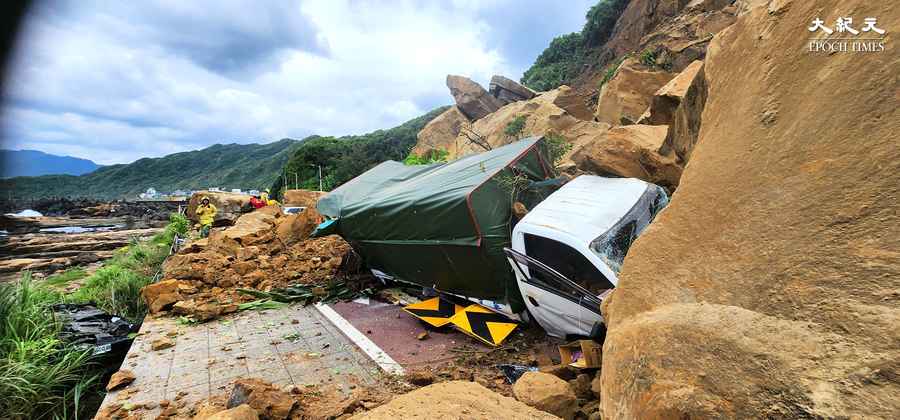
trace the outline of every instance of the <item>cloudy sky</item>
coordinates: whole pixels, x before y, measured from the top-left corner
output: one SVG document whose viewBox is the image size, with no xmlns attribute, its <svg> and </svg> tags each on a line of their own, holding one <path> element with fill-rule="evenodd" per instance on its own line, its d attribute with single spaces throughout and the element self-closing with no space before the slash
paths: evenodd
<svg viewBox="0 0 900 420">
<path fill-rule="evenodd" d="M 301 138 L 311 134 L 334 135 L 358 134 L 395 125 L 453 101 L 443 81 L 448 73 L 467 75 L 485 86 L 493 73 L 517 79 L 555 35 L 580 30 L 588 6 L 596 1 L 504 0 L 370 1 L 314 0 L 274 1 L 194 1 L 168 0 L 129 2 L 76 0 L 38 2 L 27 19 L 5 83 L 0 111 L 0 134 L 3 148 L 28 149 L 87 158 L 102 164 L 123 163 L 221 143 L 270 142 L 284 137 Z"/>
</svg>

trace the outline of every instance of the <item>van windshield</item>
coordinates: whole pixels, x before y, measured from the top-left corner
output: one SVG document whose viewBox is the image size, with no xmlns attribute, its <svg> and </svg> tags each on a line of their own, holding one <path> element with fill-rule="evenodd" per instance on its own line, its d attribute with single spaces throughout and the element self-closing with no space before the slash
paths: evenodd
<svg viewBox="0 0 900 420">
<path fill-rule="evenodd" d="M 630 247 L 635 240 L 652 221 L 659 211 L 667 205 L 669 200 L 664 188 L 650 184 L 642 195 L 628 213 L 609 230 L 592 241 L 589 247 L 597 255 L 618 275 L 625 257 Z"/>
</svg>

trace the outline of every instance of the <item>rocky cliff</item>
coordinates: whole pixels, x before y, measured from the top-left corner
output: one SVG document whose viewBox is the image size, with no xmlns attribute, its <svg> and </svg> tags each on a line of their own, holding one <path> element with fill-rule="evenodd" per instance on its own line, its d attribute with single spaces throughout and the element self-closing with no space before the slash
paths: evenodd
<svg viewBox="0 0 900 420">
<path fill-rule="evenodd" d="M 713 38 L 705 61 L 704 81 L 709 86 L 697 142 L 671 203 L 628 253 L 618 287 L 603 309 L 609 325 L 602 371 L 602 407 L 605 418 L 896 418 L 900 412 L 900 304 L 900 234 L 898 212 L 900 197 L 897 94 L 899 65 L 887 34 L 887 52 L 819 54 L 807 52 L 808 25 L 815 16 L 832 21 L 845 12 L 857 17 L 876 16 L 881 27 L 898 27 L 900 11 L 885 4 L 860 1 L 817 1 L 778 0 L 744 11 L 733 25 Z"/>
</svg>

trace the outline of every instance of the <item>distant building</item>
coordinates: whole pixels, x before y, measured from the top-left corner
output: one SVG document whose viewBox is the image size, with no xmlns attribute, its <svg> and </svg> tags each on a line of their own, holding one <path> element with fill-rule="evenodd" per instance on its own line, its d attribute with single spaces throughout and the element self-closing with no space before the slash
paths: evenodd
<svg viewBox="0 0 900 420">
<path fill-rule="evenodd" d="M 208 190 L 208 191 L 213 192 L 221 192 L 220 188 L 218 187 L 210 187 Z"/>
<path fill-rule="evenodd" d="M 237 188 L 233 189 L 231 189 L 231 193 L 234 193 L 238 194 L 242 193 L 241 189 Z"/>
<path fill-rule="evenodd" d="M 142 199 L 153 199 L 158 197 L 159 195 L 155 188 L 151 187 L 146 190 L 146 192 L 140 194 L 139 197 Z"/>
<path fill-rule="evenodd" d="M 253 189 L 248 191 L 248 194 L 252 196 L 258 196 L 260 193 L 260 191 L 255 189 Z"/>
</svg>

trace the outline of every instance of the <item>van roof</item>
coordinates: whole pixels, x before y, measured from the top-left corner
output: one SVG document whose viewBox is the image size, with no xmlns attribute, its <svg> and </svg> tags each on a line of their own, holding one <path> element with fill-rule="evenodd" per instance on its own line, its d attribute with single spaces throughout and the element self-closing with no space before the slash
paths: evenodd
<svg viewBox="0 0 900 420">
<path fill-rule="evenodd" d="M 517 225 L 514 230 L 528 232 L 528 226 L 539 226 L 566 233 L 587 244 L 607 231 L 629 211 L 644 192 L 649 184 L 638 179 L 630 178 L 610 178 L 588 175 L 582 175 L 567 183 L 527 213 Z"/>
</svg>

